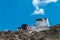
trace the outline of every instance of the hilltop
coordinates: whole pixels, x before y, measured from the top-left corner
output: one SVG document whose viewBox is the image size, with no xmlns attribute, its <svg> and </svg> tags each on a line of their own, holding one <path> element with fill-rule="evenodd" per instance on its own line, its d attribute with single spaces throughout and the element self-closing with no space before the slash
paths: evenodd
<svg viewBox="0 0 60 40">
<path fill-rule="evenodd" d="M 50 27 L 50 30 L 46 30 L 38 32 L 34 31 L 31 33 L 30 34 L 28 30 L 20 30 L 15 32 L 8 30 L 10 31 L 4 32 L 0 32 L 0 40 L 60 40 L 60 24 Z"/>
</svg>

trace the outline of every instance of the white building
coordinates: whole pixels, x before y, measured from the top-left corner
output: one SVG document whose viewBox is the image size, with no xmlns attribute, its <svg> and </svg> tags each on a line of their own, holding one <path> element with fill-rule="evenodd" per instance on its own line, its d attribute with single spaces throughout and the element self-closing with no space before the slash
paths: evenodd
<svg viewBox="0 0 60 40">
<path fill-rule="evenodd" d="M 29 28 L 30 30 L 40 32 L 38 31 L 48 30 L 50 26 L 49 23 L 48 18 L 44 18 L 40 19 L 41 18 L 37 19 L 36 18 L 36 22 L 34 26 L 32 26 Z"/>
</svg>

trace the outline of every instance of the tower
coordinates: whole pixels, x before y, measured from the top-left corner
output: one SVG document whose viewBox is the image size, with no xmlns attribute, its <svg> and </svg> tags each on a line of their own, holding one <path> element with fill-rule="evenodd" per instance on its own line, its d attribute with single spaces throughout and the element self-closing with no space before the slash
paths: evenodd
<svg viewBox="0 0 60 40">
<path fill-rule="evenodd" d="M 36 19 L 36 24 L 34 24 L 38 27 L 44 28 L 42 27 L 46 28 L 44 27 L 49 27 L 50 26 L 49 23 L 48 18 L 41 18 L 43 19 L 40 18 L 38 19 Z"/>
<path fill-rule="evenodd" d="M 36 19 L 36 25 L 39 26 L 39 25 L 42 26 L 42 21 L 44 20 L 40 19 Z"/>
<path fill-rule="evenodd" d="M 30 30 L 39 32 L 40 31 L 47 30 L 51 29 L 49 27 L 49 23 L 48 18 L 38 18 L 37 20 L 36 18 L 36 21 L 35 25 L 30 28 Z"/>
<path fill-rule="evenodd" d="M 50 26 L 49 23 L 48 18 L 43 18 L 43 26 L 45 27 L 49 27 Z"/>
</svg>

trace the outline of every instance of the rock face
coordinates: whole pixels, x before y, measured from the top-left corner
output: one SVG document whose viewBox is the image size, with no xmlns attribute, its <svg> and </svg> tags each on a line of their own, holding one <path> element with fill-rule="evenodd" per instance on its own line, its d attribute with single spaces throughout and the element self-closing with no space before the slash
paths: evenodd
<svg viewBox="0 0 60 40">
<path fill-rule="evenodd" d="M 59 28 L 60 30 L 60 25 L 57 25 L 53 27 L 52 26 L 50 30 L 46 30 L 38 32 L 34 31 L 31 33 L 30 34 L 28 30 L 21 30 L 14 32 L 10 31 L 4 32 L 0 32 L 0 40 L 60 40 L 60 32 Z"/>
</svg>

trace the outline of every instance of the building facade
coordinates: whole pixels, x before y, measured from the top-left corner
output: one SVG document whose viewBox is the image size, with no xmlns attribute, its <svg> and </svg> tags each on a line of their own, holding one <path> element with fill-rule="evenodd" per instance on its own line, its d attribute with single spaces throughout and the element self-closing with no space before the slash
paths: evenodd
<svg viewBox="0 0 60 40">
<path fill-rule="evenodd" d="M 41 18 L 43 19 L 39 18 L 35 20 L 37 21 L 36 22 L 32 27 L 31 25 L 30 30 L 40 32 L 38 31 L 48 30 L 50 26 L 49 23 L 48 18 Z"/>
</svg>

